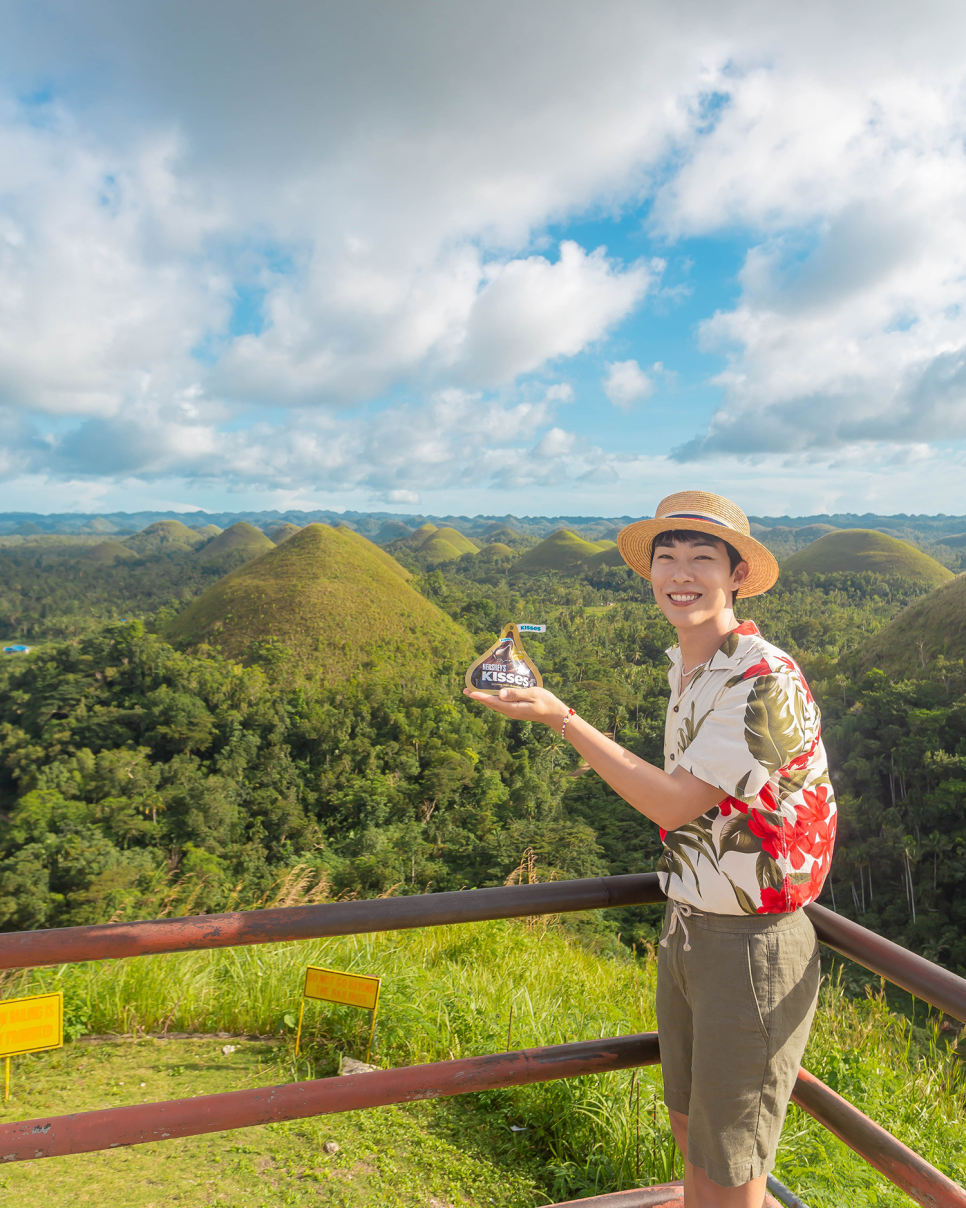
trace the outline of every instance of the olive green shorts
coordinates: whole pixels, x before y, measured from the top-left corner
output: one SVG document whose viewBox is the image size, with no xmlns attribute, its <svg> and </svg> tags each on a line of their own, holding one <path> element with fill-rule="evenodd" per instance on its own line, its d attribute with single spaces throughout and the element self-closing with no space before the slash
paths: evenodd
<svg viewBox="0 0 966 1208">
<path fill-rule="evenodd" d="M 815 1012 L 820 976 L 819 952 L 814 929 L 802 910 L 787 914 L 736 916 L 694 912 L 672 924 L 672 905 L 669 901 L 659 954 L 656 1003 L 665 1099 L 668 1108 L 688 1116 L 688 1159 L 721 1186 L 738 1186 L 772 1170 L 785 1114 Z M 686 929 L 691 950 L 685 951 Z"/>
</svg>

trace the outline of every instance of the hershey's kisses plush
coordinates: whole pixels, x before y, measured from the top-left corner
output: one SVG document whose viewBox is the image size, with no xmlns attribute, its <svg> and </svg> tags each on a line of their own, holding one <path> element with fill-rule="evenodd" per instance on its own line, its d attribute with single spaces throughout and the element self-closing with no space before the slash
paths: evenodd
<svg viewBox="0 0 966 1208">
<path fill-rule="evenodd" d="M 498 641 L 473 663 L 466 673 L 465 686 L 484 693 L 497 695 L 502 687 L 532 688 L 542 686 L 542 677 L 524 650 L 517 625 L 510 623 L 505 626 Z"/>
</svg>

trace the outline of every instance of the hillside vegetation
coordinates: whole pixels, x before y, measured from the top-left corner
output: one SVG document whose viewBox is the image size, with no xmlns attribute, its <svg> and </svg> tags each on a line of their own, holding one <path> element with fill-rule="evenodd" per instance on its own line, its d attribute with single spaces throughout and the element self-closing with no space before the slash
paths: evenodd
<svg viewBox="0 0 966 1208">
<path fill-rule="evenodd" d="M 804 574 L 828 574 L 840 572 L 869 573 L 904 579 L 934 588 L 952 579 L 952 572 L 937 561 L 908 543 L 883 533 L 870 530 L 853 529 L 824 534 L 782 562 L 781 573 L 785 576 Z"/>
<path fill-rule="evenodd" d="M 415 684 L 435 678 L 442 663 L 469 661 L 474 653 L 469 635 L 405 582 L 406 572 L 381 550 L 349 530 L 311 524 L 281 544 L 218 581 L 166 627 L 165 637 L 189 646 L 214 645 L 229 659 L 257 660 L 261 646 L 268 642 L 288 650 L 306 670 L 310 669 L 330 683 L 362 675 L 390 675 Z"/>
<path fill-rule="evenodd" d="M 211 560 L 231 554 L 243 553 L 248 557 L 255 557 L 274 548 L 274 543 L 262 532 L 246 522 L 242 521 L 231 526 L 214 537 L 203 546 L 199 552 L 199 557 L 205 560 Z"/>
<path fill-rule="evenodd" d="M 382 977 L 375 1061 L 387 1067 L 465 1057 L 505 1049 L 512 1008 L 511 1049 L 654 1030 L 655 959 L 652 954 L 601 959 L 569 941 L 559 928 L 542 920 L 507 921 L 107 962 L 13 974 L 5 987 L 9 994 L 63 988 L 68 1023 L 100 1033 L 182 1032 L 281 1035 L 282 1043 L 249 1072 L 249 1085 L 333 1075 L 340 1055 L 364 1053 L 365 1013 L 312 1002 L 305 1011 L 301 1058 L 293 1056 L 293 1034 L 304 967 L 313 963 Z M 409 1109 L 440 1142 L 449 1139 L 468 1159 L 459 1165 L 446 1146 L 422 1149 L 422 1188 L 444 1178 L 449 1192 L 522 1208 L 667 1180 L 680 1170 L 661 1097 L 660 1066 L 477 1094 Z M 915 1030 L 877 997 L 850 1000 L 835 979 L 826 979 L 803 1064 L 954 1179 L 966 1177 L 966 1155 L 961 1124 L 963 1068 L 933 1028 Z M 811 1118 L 792 1106 L 784 1129 L 776 1173 L 814 1208 L 904 1208 L 906 1198 Z M 381 1117 L 369 1112 L 295 1122 L 276 1130 L 289 1150 L 299 1144 L 311 1179 L 312 1202 L 344 1203 L 348 1180 L 327 1178 L 318 1142 L 333 1136 L 345 1145 L 347 1124 Z M 384 1161 L 396 1127 L 410 1146 L 404 1116 L 382 1116 L 383 1144 L 373 1138 L 371 1204 L 418 1204 L 409 1183 L 394 1188 Z M 102 1101 L 129 1102 L 171 1095 L 153 1067 L 162 1058 L 159 1042 L 146 1038 L 135 1045 L 148 1087 L 96 1086 Z M 33 1059 L 24 1091 L 53 1064 L 84 1063 L 101 1083 L 89 1050 L 75 1048 Z M 175 1093 L 210 1091 L 217 1066 L 211 1041 L 204 1060 L 195 1059 L 193 1085 Z M 26 1165 L 3 1172 L 13 1193 L 33 1185 Z M 59 1160 L 103 1170 L 110 1154 Z M 227 1177 L 239 1178 L 228 1135 L 223 1151 Z M 349 1148 L 348 1163 L 358 1162 L 367 1152 Z M 234 1063 L 221 1059 L 225 1086 Z M 160 1177 L 173 1180 L 178 1168 L 172 1164 Z M 244 1144 L 265 1145 L 252 1131 Z M 72 1078 L 70 1098 L 84 1093 Z M 304 1203 L 295 1184 L 290 1203 Z"/>
<path fill-rule="evenodd" d="M 966 574 L 961 574 L 911 605 L 859 647 L 855 654 L 856 664 L 864 670 L 879 668 L 894 676 L 910 677 L 922 673 L 926 667 L 940 656 L 951 662 L 966 659 Z"/>
<path fill-rule="evenodd" d="M 610 552 L 610 544 L 603 552 L 599 544 L 588 541 L 568 530 L 560 530 L 522 554 L 511 571 L 515 575 L 537 574 L 548 570 L 564 574 L 580 573 L 591 559 L 602 553 Z"/>
</svg>

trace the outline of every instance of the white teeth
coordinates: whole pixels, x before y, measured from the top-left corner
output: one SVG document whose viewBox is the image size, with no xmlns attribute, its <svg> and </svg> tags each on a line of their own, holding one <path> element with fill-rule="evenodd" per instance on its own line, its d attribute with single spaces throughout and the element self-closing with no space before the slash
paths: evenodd
<svg viewBox="0 0 966 1208">
<path fill-rule="evenodd" d="M 699 598 L 699 594 L 693 594 L 689 595 L 669 593 L 671 599 L 677 602 L 689 602 Z"/>
</svg>

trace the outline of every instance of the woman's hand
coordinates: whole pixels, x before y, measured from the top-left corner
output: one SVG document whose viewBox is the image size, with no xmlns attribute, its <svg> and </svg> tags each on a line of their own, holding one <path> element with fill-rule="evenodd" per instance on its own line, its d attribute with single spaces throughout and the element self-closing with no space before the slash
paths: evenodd
<svg viewBox="0 0 966 1208">
<path fill-rule="evenodd" d="M 558 733 L 571 710 L 545 688 L 502 688 L 497 696 L 464 688 L 464 694 L 493 710 L 515 720 L 546 723 Z"/>
</svg>

